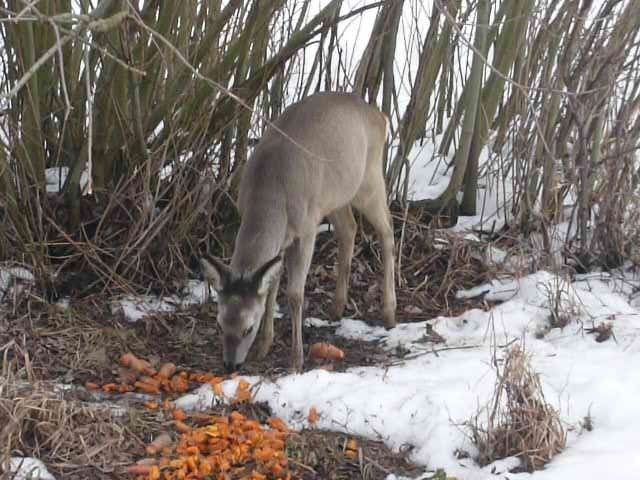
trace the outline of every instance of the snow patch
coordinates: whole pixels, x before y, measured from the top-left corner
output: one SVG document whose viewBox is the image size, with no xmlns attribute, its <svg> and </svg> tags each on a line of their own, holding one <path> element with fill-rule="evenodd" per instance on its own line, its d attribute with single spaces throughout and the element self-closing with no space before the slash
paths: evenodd
<svg viewBox="0 0 640 480">
<path fill-rule="evenodd" d="M 30 457 L 10 457 L 8 468 L 9 473 L 13 474 L 10 478 L 17 480 L 55 480 L 55 476 L 51 475 L 42 461 L 38 459 Z M 7 470 L 7 465 L 5 465 L 3 469 Z"/>
<path fill-rule="evenodd" d="M 174 311 L 178 307 L 204 303 L 207 298 L 209 289 L 205 281 L 190 280 L 187 285 L 184 296 L 174 295 L 161 298 L 149 295 L 145 296 L 127 296 L 117 300 L 112 303 L 112 312 L 121 312 L 127 321 L 134 323 L 142 319 L 148 315 L 158 313 Z M 215 301 L 215 291 L 211 291 L 211 297 Z"/>
<path fill-rule="evenodd" d="M 640 465 L 640 416 L 636 405 L 640 394 L 640 370 L 629 366 L 640 365 L 640 311 L 629 304 L 628 298 L 615 290 L 612 282 L 598 278 L 580 279 L 572 283 L 543 271 L 520 279 L 499 280 L 485 286 L 486 296 L 503 302 L 488 311 L 474 309 L 455 317 L 439 317 L 426 322 L 399 325 L 389 331 L 352 319 L 342 319 L 335 332 L 346 337 L 375 341 L 390 349 L 402 344 L 413 352 L 389 366 L 352 368 L 344 372 L 330 372 L 320 369 L 281 377 L 273 381 L 252 377 L 241 377 L 254 385 L 255 400 L 268 402 L 274 413 L 295 428 L 308 428 L 308 412 L 313 405 L 320 416 L 314 428 L 338 430 L 381 440 L 396 451 L 411 444 L 411 459 L 429 469 L 443 468 L 447 475 L 467 480 L 505 479 L 520 480 L 606 478 L 636 478 Z M 483 468 L 474 462 L 473 457 L 477 452 L 462 425 L 491 399 L 495 378 L 493 359 L 501 360 L 507 347 L 518 341 L 523 343 L 532 360 L 533 367 L 540 375 L 546 399 L 559 411 L 568 429 L 567 448 L 542 470 L 532 473 L 507 473 L 517 465 L 517 459 L 503 459 Z M 567 301 L 580 305 L 564 330 L 554 329 L 541 338 L 534 336 L 548 321 L 551 311 L 548 291 L 560 285 Z M 600 319 L 611 322 L 616 339 L 597 344 L 592 335 L 585 335 L 582 324 Z M 203 386 L 198 392 L 184 398 L 183 405 L 194 409 L 213 400 L 211 386 Z M 446 339 L 446 344 L 435 347 L 426 341 L 427 323 Z M 225 395 L 234 396 L 237 379 L 222 382 Z M 582 431 L 580 425 L 586 415 L 590 415 L 595 429 L 591 432 Z M 472 458 L 460 459 L 455 456 L 456 449 L 468 452 Z M 327 326 L 325 322 L 308 318 L 307 325 Z"/>
</svg>

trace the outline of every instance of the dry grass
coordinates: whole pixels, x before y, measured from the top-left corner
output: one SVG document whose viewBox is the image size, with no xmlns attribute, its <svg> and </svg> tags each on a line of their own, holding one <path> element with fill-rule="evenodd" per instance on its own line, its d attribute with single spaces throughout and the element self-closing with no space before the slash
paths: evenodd
<svg viewBox="0 0 640 480">
<path fill-rule="evenodd" d="M 138 434 L 149 427 L 143 415 L 134 415 L 127 411 L 110 407 L 109 404 L 93 404 L 77 400 L 64 399 L 64 393 L 49 383 L 24 384 L 5 379 L 0 386 L 0 425 L 4 425 L 0 432 L 0 464 L 12 456 L 24 456 L 35 457 L 43 461 L 57 478 L 112 478 L 110 474 L 120 466 L 131 462 L 134 453 L 141 445 Z"/>
<path fill-rule="evenodd" d="M 565 432 L 558 414 L 545 400 L 538 375 L 534 372 L 524 351 L 517 344 L 508 351 L 503 367 L 499 370 L 493 398 L 489 407 L 485 412 L 487 416 L 486 422 L 481 422 L 481 412 L 469 423 L 473 440 L 479 451 L 478 462 L 482 465 L 487 465 L 499 459 L 515 456 L 521 460 L 521 469 L 530 472 L 542 468 L 555 455 L 564 449 L 566 440 Z"/>
</svg>

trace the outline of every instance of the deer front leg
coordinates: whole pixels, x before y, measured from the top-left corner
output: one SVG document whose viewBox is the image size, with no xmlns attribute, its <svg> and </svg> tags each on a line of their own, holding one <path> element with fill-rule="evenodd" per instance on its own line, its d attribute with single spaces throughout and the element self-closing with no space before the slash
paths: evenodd
<svg viewBox="0 0 640 480">
<path fill-rule="evenodd" d="M 253 358 L 259 360 L 264 358 L 269 352 L 273 343 L 274 333 L 274 314 L 276 301 L 281 277 L 281 272 L 279 272 L 273 281 L 266 300 L 265 311 L 256 340 L 255 339 Z"/>
<path fill-rule="evenodd" d="M 288 279 L 287 294 L 291 317 L 292 325 L 292 366 L 293 370 L 298 372 L 302 370 L 303 360 L 302 320 L 305 284 L 312 257 L 315 241 L 315 231 L 295 240 L 287 251 L 286 259 Z"/>
</svg>

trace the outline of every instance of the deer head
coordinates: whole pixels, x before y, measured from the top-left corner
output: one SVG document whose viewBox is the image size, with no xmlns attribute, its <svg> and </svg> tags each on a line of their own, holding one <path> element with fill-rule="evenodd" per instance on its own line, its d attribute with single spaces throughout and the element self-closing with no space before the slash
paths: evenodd
<svg viewBox="0 0 640 480">
<path fill-rule="evenodd" d="M 239 275 L 232 273 L 231 269 L 218 259 L 208 255 L 200 259 L 204 277 L 212 285 L 218 296 L 218 311 L 217 320 L 222 330 L 222 340 L 224 365 L 227 372 L 235 371 L 244 363 L 258 332 L 265 309 L 266 298 L 272 281 L 279 273 L 282 263 L 280 255 L 274 257 L 254 272 Z"/>
</svg>

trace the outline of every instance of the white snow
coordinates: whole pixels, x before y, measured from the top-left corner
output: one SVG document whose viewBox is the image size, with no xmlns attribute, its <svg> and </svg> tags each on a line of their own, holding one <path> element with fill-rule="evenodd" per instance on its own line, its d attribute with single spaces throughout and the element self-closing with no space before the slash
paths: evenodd
<svg viewBox="0 0 640 480">
<path fill-rule="evenodd" d="M 320 414 L 316 427 L 348 432 L 382 440 L 394 450 L 409 445 L 414 446 L 410 457 L 430 472 L 442 467 L 449 476 L 467 480 L 492 479 L 564 479 L 637 478 L 640 468 L 640 310 L 629 303 L 629 288 L 623 288 L 608 275 L 582 276 L 572 283 L 547 272 L 542 271 L 522 278 L 500 280 L 481 287 L 475 292 L 460 292 L 462 297 L 483 292 L 485 298 L 503 302 L 488 311 L 472 309 L 457 317 L 439 317 L 426 322 L 399 325 L 390 331 L 351 319 L 342 319 L 335 332 L 346 337 L 377 341 L 390 350 L 402 344 L 410 353 L 391 366 L 352 368 L 345 372 L 330 372 L 319 369 L 300 374 L 286 375 L 273 382 L 256 377 L 241 377 L 255 385 L 255 400 L 268 402 L 275 413 L 296 428 L 307 427 L 308 410 L 314 405 Z M 567 448 L 540 472 L 513 474 L 507 472 L 518 464 L 517 458 L 504 459 L 482 468 L 471 458 L 457 459 L 453 452 L 463 449 L 473 456 L 476 451 L 462 425 L 491 399 L 495 377 L 491 358 L 502 359 L 506 347 L 519 341 L 531 355 L 534 368 L 540 373 L 546 399 L 558 409 L 568 431 Z M 550 315 L 550 299 L 560 289 L 558 308 L 572 315 L 572 322 L 562 330 L 554 329 L 539 339 L 535 335 L 546 330 Z M 187 408 L 201 408 L 219 400 L 206 385 L 181 401 Z M 598 344 L 583 328 L 611 321 L 615 337 Z M 446 344 L 436 345 L 425 343 L 426 323 L 447 340 Z M 232 397 L 240 377 L 223 383 L 225 395 Z M 583 431 L 580 425 L 586 415 L 591 416 L 594 427 L 592 432 Z M 307 319 L 307 327 L 333 325 L 318 319 Z"/>
<path fill-rule="evenodd" d="M 60 192 L 64 184 L 69 173 L 69 167 L 63 166 L 59 167 L 52 167 L 45 169 L 46 191 L 50 193 L 56 193 Z M 82 195 L 86 195 L 91 193 L 90 189 L 89 174 L 86 169 L 81 172 L 80 181 L 80 187 Z"/>
<path fill-rule="evenodd" d="M 31 271 L 24 267 L 4 265 L 6 266 L 0 266 L 0 302 L 7 297 L 17 296 L 26 289 L 34 285 L 35 279 Z"/>
<path fill-rule="evenodd" d="M 50 474 L 43 462 L 35 458 L 27 457 L 11 457 L 9 461 L 8 470 L 6 464 L 3 469 L 8 471 L 11 475 L 9 478 L 16 480 L 55 480 L 54 476 Z"/>
<path fill-rule="evenodd" d="M 135 322 L 140 320 L 146 316 L 156 313 L 173 311 L 178 306 L 185 306 L 203 303 L 207 300 L 209 290 L 206 282 L 195 280 L 190 280 L 186 287 L 186 294 L 183 296 L 174 295 L 167 297 L 159 297 L 150 295 L 142 296 L 128 296 L 120 298 L 112 302 L 112 312 L 121 311 L 128 322 Z M 215 291 L 211 290 L 211 298 L 215 300 Z"/>
</svg>

